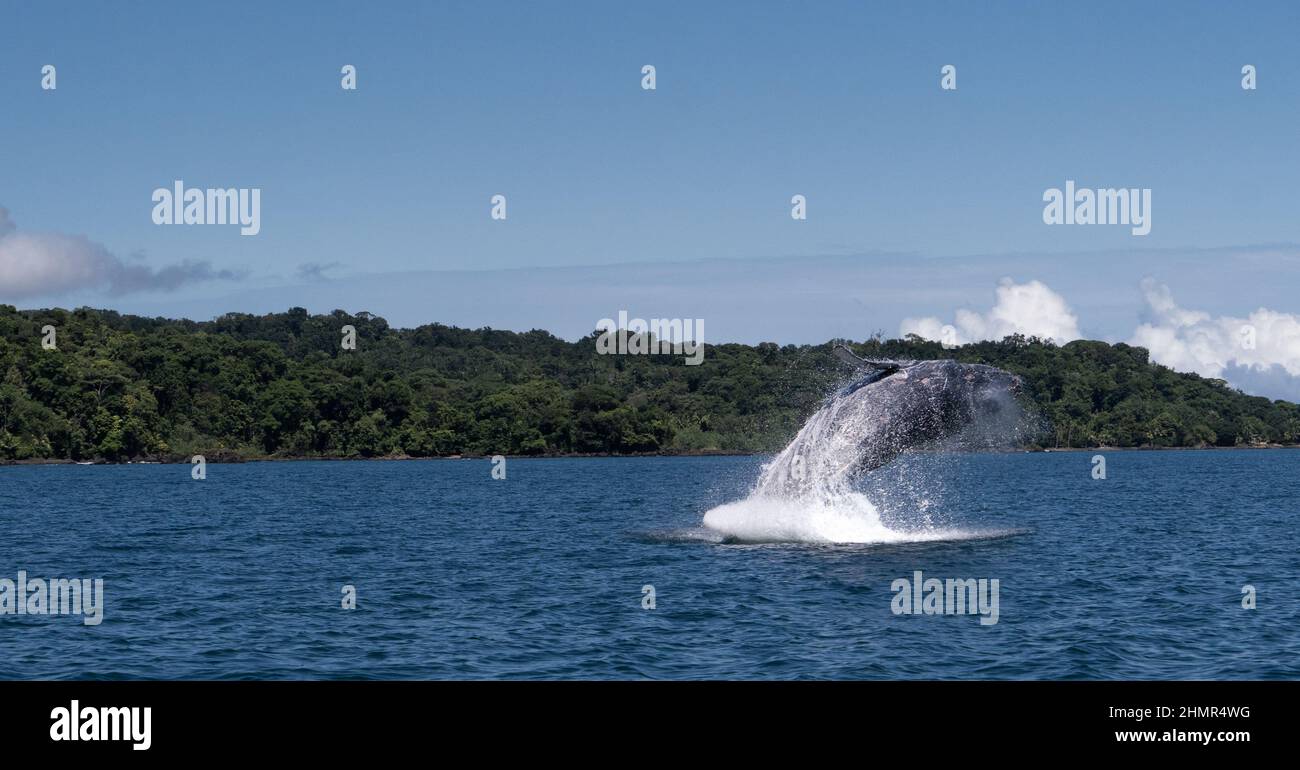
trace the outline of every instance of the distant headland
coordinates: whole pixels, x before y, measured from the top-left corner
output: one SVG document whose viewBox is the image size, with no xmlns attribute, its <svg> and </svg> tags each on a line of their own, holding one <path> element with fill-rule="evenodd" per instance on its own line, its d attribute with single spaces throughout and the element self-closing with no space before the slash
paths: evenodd
<svg viewBox="0 0 1300 770">
<path fill-rule="evenodd" d="M 1242 394 L 1222 381 L 1174 371 L 1149 361 L 1146 349 L 1097 341 L 1077 341 L 1064 345 L 1021 336 L 948 348 L 911 335 L 908 339 L 830 340 L 825 345 L 707 344 L 701 366 L 686 366 L 681 355 L 600 355 L 595 333 L 572 343 L 540 330 L 519 332 L 434 325 L 392 329 L 382 317 L 338 311 L 312 316 L 299 307 L 283 313 L 252 315 L 231 312 L 208 322 L 119 315 L 111 310 L 20 310 L 0 304 L 0 462 L 186 461 L 198 453 L 210 460 L 555 455 L 750 454 L 779 450 L 846 374 L 831 352 L 834 343 L 844 342 L 869 359 L 952 359 L 991 364 L 1022 377 L 1036 426 L 1016 449 L 1232 447 L 1300 444 L 1300 405 Z"/>
</svg>

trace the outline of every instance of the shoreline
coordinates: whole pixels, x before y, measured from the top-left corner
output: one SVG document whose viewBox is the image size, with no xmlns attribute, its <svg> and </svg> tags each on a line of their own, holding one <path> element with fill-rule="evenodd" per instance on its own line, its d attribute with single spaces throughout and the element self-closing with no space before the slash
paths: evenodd
<svg viewBox="0 0 1300 770">
<path fill-rule="evenodd" d="M 498 455 L 476 454 L 420 457 L 405 455 L 363 456 L 233 456 L 227 453 L 205 457 L 205 462 L 213 464 L 234 464 L 260 462 L 296 462 L 313 461 L 336 462 L 372 461 L 425 461 L 486 460 Z M 1264 444 L 1256 445 L 1181 447 L 1144 446 L 1140 447 L 1084 447 L 984 449 L 964 452 L 970 454 L 1016 454 L 1102 452 L 1264 450 L 1277 449 L 1300 449 L 1300 444 Z M 748 457 L 772 455 L 777 452 L 762 452 L 715 450 L 699 450 L 686 452 L 612 453 L 578 453 L 523 455 L 500 455 L 508 459 L 549 459 L 687 457 Z M 191 465 L 190 459 L 183 456 L 158 458 L 145 458 L 117 461 L 99 459 L 78 461 L 69 459 L 39 458 L 16 460 L 0 460 L 0 466 L 67 465 Z M 927 454 L 936 450 L 918 450 Z"/>
</svg>

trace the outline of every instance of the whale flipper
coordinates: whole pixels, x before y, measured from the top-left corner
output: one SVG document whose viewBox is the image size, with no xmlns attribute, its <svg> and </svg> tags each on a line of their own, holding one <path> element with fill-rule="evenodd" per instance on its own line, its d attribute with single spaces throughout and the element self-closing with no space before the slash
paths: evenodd
<svg viewBox="0 0 1300 770">
<path fill-rule="evenodd" d="M 865 359 L 856 355 L 846 345 L 838 344 L 834 347 L 833 352 L 841 361 L 855 367 L 883 370 L 887 373 L 891 373 L 900 369 L 904 365 L 899 362 L 887 360 L 876 361 Z"/>
<path fill-rule="evenodd" d="M 843 362 L 856 367 L 862 367 L 868 365 L 866 361 L 855 354 L 845 346 L 841 344 L 837 344 L 833 349 L 833 353 Z"/>
</svg>

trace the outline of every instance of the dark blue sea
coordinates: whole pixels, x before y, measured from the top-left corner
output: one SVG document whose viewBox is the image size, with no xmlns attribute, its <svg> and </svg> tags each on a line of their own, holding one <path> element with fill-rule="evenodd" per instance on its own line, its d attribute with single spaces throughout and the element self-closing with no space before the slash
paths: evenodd
<svg viewBox="0 0 1300 770">
<path fill-rule="evenodd" d="M 0 615 L 0 678 L 761 679 L 1267 679 L 1300 678 L 1300 450 L 1107 452 L 1106 479 L 1093 479 L 1092 453 L 911 455 L 862 480 L 862 493 L 875 506 L 889 542 L 817 543 L 855 512 L 820 512 L 818 522 L 760 521 L 742 538 L 701 526 L 706 511 L 747 497 L 764 457 L 509 459 L 504 480 L 494 479 L 490 460 L 272 462 L 208 466 L 206 480 L 192 480 L 189 465 L 0 466 L 0 578 L 101 578 L 104 582 L 103 622 L 90 627 L 77 615 Z M 920 570 L 926 578 L 999 580 L 998 622 L 982 625 L 978 614 L 895 614 L 892 582 Z M 343 586 L 355 586 L 356 609 L 342 609 Z M 1253 586 L 1255 609 L 1243 608 L 1244 586 Z"/>
</svg>

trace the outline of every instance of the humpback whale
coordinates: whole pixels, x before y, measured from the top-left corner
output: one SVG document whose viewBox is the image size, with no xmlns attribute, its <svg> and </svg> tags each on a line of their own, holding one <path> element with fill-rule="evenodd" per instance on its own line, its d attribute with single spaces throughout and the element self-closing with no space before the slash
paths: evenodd
<svg viewBox="0 0 1300 770">
<path fill-rule="evenodd" d="M 934 444 L 960 435 L 972 426 L 990 420 L 1017 420 L 1016 399 L 1022 388 L 1020 377 L 991 366 L 963 363 L 952 360 L 869 360 L 860 358 L 843 346 L 835 347 L 836 356 L 856 369 L 855 377 L 842 387 L 809 419 L 789 445 L 765 467 L 756 489 L 759 493 L 783 496 L 842 491 L 859 474 L 886 464 L 908 448 Z M 1006 425 L 997 426 L 1005 434 Z"/>
</svg>

